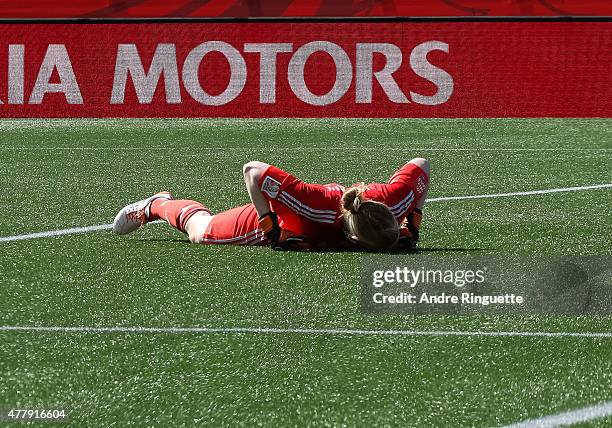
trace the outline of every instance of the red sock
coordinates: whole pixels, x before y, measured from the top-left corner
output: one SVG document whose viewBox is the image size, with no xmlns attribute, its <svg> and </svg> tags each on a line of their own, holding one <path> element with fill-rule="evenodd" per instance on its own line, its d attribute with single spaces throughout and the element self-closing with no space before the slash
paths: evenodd
<svg viewBox="0 0 612 428">
<path fill-rule="evenodd" d="M 150 220 L 154 220 L 160 218 L 167 221 L 171 226 L 182 232 L 185 232 L 184 227 L 188 220 L 197 212 L 206 212 L 210 214 L 210 210 L 197 201 L 189 200 L 170 200 L 159 198 L 152 202 L 150 211 L 151 213 Z"/>
</svg>

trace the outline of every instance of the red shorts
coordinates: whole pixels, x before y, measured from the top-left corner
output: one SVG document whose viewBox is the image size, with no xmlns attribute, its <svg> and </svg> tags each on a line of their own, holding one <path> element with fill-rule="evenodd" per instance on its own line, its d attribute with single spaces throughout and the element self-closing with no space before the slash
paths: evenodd
<svg viewBox="0 0 612 428">
<path fill-rule="evenodd" d="M 268 245 L 267 239 L 259 227 L 258 220 L 259 216 L 255 208 L 252 204 L 247 204 L 214 215 L 207 228 L 201 243 L 206 244 L 247 245 Z"/>
</svg>

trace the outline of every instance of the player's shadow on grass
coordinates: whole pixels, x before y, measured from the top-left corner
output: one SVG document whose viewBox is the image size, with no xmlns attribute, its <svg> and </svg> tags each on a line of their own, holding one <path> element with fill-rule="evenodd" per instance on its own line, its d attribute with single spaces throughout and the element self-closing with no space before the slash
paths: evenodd
<svg viewBox="0 0 612 428">
<path fill-rule="evenodd" d="M 194 245 L 188 239 L 174 238 L 151 238 L 147 239 L 145 238 L 141 238 L 139 239 L 135 239 L 135 241 L 142 242 L 153 242 L 174 243 L 184 243 Z"/>
<path fill-rule="evenodd" d="M 309 252 L 334 253 L 353 253 L 376 254 L 399 255 L 415 254 L 439 252 L 441 253 L 448 252 L 468 253 L 479 252 L 484 252 L 492 250 L 487 248 L 420 248 L 412 250 L 396 251 L 367 251 L 369 250 L 354 248 L 356 249 L 338 249 L 316 250 L 312 250 Z"/>
<path fill-rule="evenodd" d="M 414 254 L 434 252 L 483 252 L 493 250 L 490 248 L 467 248 L 451 247 L 447 248 L 439 247 L 433 247 L 429 248 L 420 248 L 413 250 L 399 251 L 383 252 L 369 251 L 357 248 L 339 248 L 317 249 L 313 249 L 306 252 L 319 253 L 361 253 L 384 254 L 398 255 L 399 254 Z M 135 240 L 141 242 L 180 243 L 194 245 L 188 239 L 174 238 L 152 238 L 148 239 L 143 238 Z M 263 249 L 267 249 L 267 246 L 259 246 Z"/>
<path fill-rule="evenodd" d="M 408 253 L 412 252 L 415 253 L 438 252 L 477 252 L 490 251 L 494 249 L 488 248 L 439 248 L 433 247 L 431 248 L 417 248 L 419 249 L 409 251 Z"/>
</svg>

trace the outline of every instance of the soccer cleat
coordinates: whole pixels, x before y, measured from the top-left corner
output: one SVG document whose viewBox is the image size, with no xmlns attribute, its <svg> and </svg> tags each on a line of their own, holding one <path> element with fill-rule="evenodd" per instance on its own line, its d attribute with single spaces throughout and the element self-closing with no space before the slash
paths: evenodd
<svg viewBox="0 0 612 428">
<path fill-rule="evenodd" d="M 113 231 L 118 234 L 122 235 L 130 233 L 138 229 L 148 222 L 150 221 L 150 208 L 153 201 L 160 198 L 168 200 L 173 199 L 171 192 L 160 192 L 150 197 L 128 205 L 121 209 L 116 216 L 113 223 Z"/>
</svg>

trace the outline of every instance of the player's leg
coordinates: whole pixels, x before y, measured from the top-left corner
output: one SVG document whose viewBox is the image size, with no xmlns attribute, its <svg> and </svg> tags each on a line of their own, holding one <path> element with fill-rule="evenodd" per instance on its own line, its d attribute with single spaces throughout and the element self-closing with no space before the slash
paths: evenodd
<svg viewBox="0 0 612 428">
<path fill-rule="evenodd" d="M 188 233 L 186 226 L 191 218 L 198 215 L 198 222 L 192 223 L 195 225 L 203 222 L 203 218 L 212 216 L 211 211 L 200 202 L 193 200 L 158 200 L 151 202 L 149 221 L 157 219 L 162 219 L 181 232 Z M 191 229 L 196 229 L 193 225 Z"/>
<path fill-rule="evenodd" d="M 167 222 L 173 227 L 185 233 L 185 225 L 191 217 L 198 213 L 202 213 L 209 216 L 211 215 L 210 210 L 200 203 L 193 200 L 175 200 L 169 192 L 161 192 L 150 197 L 128 205 L 121 209 L 114 220 L 113 229 L 117 234 L 128 234 L 138 229 L 147 223 L 161 218 Z"/>
<path fill-rule="evenodd" d="M 189 237 L 190 242 L 198 244 L 202 243 L 204 237 L 210 223 L 214 216 L 207 212 L 202 211 L 194 213 L 186 222 L 184 228 Z"/>
<path fill-rule="evenodd" d="M 253 204 L 246 204 L 211 216 L 207 216 L 203 213 L 197 213 L 190 218 L 186 223 L 185 228 L 190 237 L 191 242 L 210 245 L 267 245 L 268 241 L 259 225 L 259 216 Z"/>
<path fill-rule="evenodd" d="M 191 242 L 203 244 L 247 245 L 266 245 L 268 242 L 258 223 L 258 214 L 254 206 L 250 204 L 239 207 L 214 215 L 202 203 L 192 200 L 174 200 L 169 192 L 161 192 L 151 197 L 129 205 L 120 210 L 115 219 L 113 227 L 116 233 L 121 234 L 131 233 L 150 221 L 162 219 L 178 230 L 188 234 Z"/>
</svg>

